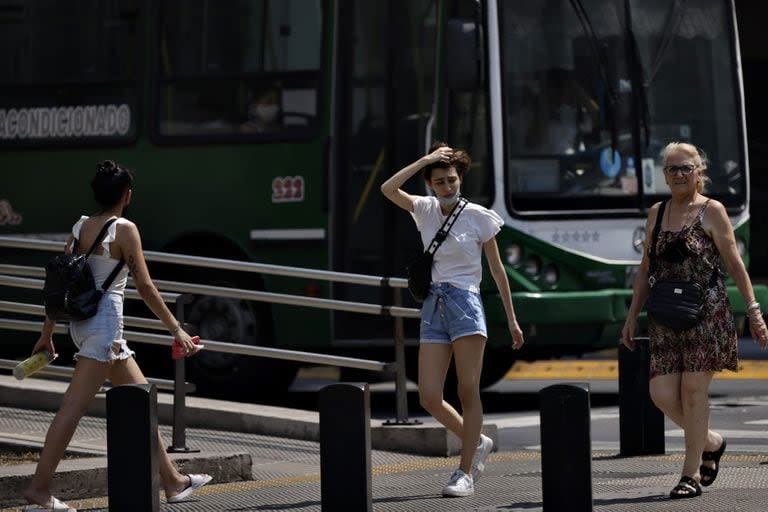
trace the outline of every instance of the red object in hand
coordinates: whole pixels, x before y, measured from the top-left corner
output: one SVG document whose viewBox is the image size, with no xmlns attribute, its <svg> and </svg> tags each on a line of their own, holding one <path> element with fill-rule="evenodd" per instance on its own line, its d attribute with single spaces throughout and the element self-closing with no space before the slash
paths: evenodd
<svg viewBox="0 0 768 512">
<path fill-rule="evenodd" d="M 176 340 L 172 346 L 172 358 L 176 360 L 185 357 L 185 354 L 183 349 L 183 345 Z M 196 345 L 200 345 L 200 340 L 199 336 L 195 336 L 191 338 L 192 342 Z"/>
</svg>

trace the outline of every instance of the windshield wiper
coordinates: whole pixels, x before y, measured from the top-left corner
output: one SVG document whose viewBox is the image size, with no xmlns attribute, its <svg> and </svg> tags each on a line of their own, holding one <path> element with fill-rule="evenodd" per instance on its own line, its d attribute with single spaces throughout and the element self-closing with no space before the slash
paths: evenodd
<svg viewBox="0 0 768 512">
<path fill-rule="evenodd" d="M 647 91 L 647 85 L 645 81 L 641 58 L 637 41 L 633 28 L 630 0 L 625 0 L 625 22 L 627 34 L 628 56 L 628 61 L 630 72 L 630 80 L 633 85 L 632 92 L 636 109 L 639 110 L 639 115 L 643 130 L 643 134 L 645 139 L 645 147 L 648 148 L 650 143 L 650 112 L 648 104 Z M 662 45 L 667 45 L 669 44 L 662 41 Z M 674 1 L 677 5 L 678 0 Z"/>
<path fill-rule="evenodd" d="M 657 50 L 655 57 L 651 63 L 647 80 L 645 83 L 646 87 L 650 87 L 661 66 L 662 61 L 670 47 L 675 34 L 683 19 L 683 8 L 684 0 L 675 0 L 672 5 L 664 27 L 662 33 L 662 39 Z"/>
<path fill-rule="evenodd" d="M 571 5 L 575 12 L 588 38 L 593 53 L 594 53 L 600 75 L 606 86 L 606 102 L 607 114 L 611 135 L 611 159 L 613 159 L 618 147 L 618 136 L 615 115 L 615 108 L 617 100 L 617 94 L 613 82 L 609 79 L 606 60 L 604 55 L 600 50 L 599 41 L 595 33 L 586 11 L 583 6 L 581 0 L 570 0 Z"/>
</svg>

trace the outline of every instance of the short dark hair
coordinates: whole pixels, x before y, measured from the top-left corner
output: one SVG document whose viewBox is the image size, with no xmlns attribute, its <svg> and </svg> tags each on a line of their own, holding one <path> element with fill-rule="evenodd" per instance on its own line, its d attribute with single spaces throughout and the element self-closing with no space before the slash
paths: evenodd
<svg viewBox="0 0 768 512">
<path fill-rule="evenodd" d="M 468 153 L 462 149 L 454 149 L 451 157 L 448 163 L 438 162 L 425 166 L 422 171 L 425 181 L 429 182 L 431 179 L 432 170 L 454 167 L 455 168 L 459 177 L 463 180 L 465 172 L 469 170 L 471 163 L 471 159 Z M 442 147 L 448 147 L 447 143 L 440 141 L 435 141 L 428 152 L 431 153 Z"/>
<path fill-rule="evenodd" d="M 96 174 L 91 182 L 91 187 L 93 191 L 93 196 L 97 203 L 104 209 L 115 207 L 127 190 L 132 189 L 134 177 L 130 170 L 111 160 L 105 160 L 97 163 L 97 169 Z"/>
</svg>

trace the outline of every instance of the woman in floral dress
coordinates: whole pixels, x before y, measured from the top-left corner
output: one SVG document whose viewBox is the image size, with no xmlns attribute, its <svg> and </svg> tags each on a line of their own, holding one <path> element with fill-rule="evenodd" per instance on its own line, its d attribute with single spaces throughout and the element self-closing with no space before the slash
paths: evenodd
<svg viewBox="0 0 768 512">
<path fill-rule="evenodd" d="M 704 156 L 695 146 L 685 143 L 669 143 L 662 152 L 665 178 L 673 197 L 664 204 L 658 203 L 651 208 L 646 224 L 646 238 L 648 242 L 634 285 L 632 300 L 622 334 L 622 343 L 633 351 L 637 317 L 650 293 L 650 268 L 649 251 L 654 250 L 656 260 L 653 278 L 691 280 L 698 283 L 705 291 L 704 315 L 701 322 L 688 330 L 673 330 L 649 319 L 649 329 L 651 354 L 650 393 L 655 404 L 684 431 L 686 450 L 680 481 L 671 491 L 670 498 L 689 498 L 701 495 L 701 486 L 712 485 L 719 471 L 720 460 L 727 443 L 722 435 L 709 429 L 709 411 L 708 390 L 715 371 L 737 370 L 737 337 L 732 312 L 719 266 L 720 258 L 747 305 L 747 316 L 754 339 L 764 349 L 768 344 L 768 333 L 748 275 L 737 249 L 733 229 L 724 206 L 719 202 L 701 195 L 707 180 L 705 173 L 707 166 Z M 651 249 L 654 227 L 660 211 L 662 216 L 656 247 Z"/>
</svg>

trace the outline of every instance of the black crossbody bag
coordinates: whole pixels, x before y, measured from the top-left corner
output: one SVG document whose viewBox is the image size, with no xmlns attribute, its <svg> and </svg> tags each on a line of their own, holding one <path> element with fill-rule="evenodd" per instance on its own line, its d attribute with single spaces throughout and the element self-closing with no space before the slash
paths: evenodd
<svg viewBox="0 0 768 512">
<path fill-rule="evenodd" d="M 697 283 L 689 280 L 655 279 L 656 266 L 656 249 L 661 225 L 667 202 L 663 202 L 660 207 L 652 235 L 652 243 L 649 253 L 650 262 L 648 283 L 651 289 L 650 294 L 645 306 L 649 316 L 654 322 L 677 331 L 687 330 L 692 328 L 700 322 L 704 313 L 704 289 Z M 718 268 L 715 264 L 709 283 L 710 288 L 717 286 Z"/>
<path fill-rule="evenodd" d="M 432 240 L 428 248 L 411 262 L 407 267 L 408 283 L 408 289 L 414 299 L 418 302 L 423 302 L 428 295 L 432 279 L 431 274 L 434 254 L 446 238 L 451 228 L 460 214 L 463 210 L 468 202 L 465 198 L 460 198 L 445 221 Z"/>
</svg>

